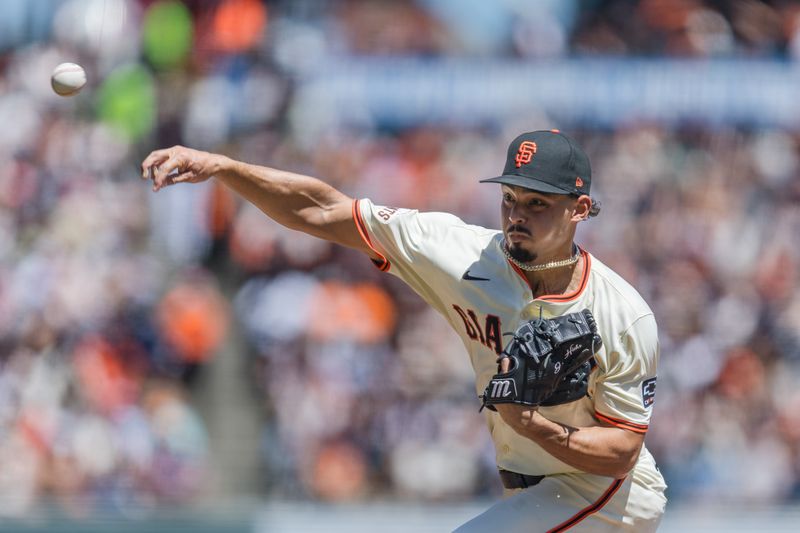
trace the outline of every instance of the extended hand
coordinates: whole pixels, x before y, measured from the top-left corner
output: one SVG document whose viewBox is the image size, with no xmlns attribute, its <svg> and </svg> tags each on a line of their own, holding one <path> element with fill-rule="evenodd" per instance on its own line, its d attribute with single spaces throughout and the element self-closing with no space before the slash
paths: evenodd
<svg viewBox="0 0 800 533">
<path fill-rule="evenodd" d="M 221 169 L 222 156 L 191 149 L 181 146 L 174 146 L 170 148 L 153 151 L 142 161 L 142 179 L 153 179 L 153 190 L 157 191 L 166 186 L 184 182 L 197 183 L 206 181 Z"/>
</svg>

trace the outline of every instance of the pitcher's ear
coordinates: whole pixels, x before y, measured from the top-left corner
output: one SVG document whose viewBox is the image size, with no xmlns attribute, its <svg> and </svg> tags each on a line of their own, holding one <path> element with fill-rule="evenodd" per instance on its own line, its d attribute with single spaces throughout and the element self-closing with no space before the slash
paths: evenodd
<svg viewBox="0 0 800 533">
<path fill-rule="evenodd" d="M 593 205 L 593 200 L 587 195 L 581 195 L 576 198 L 575 213 L 573 220 L 579 221 L 586 220 L 590 217 Z"/>
</svg>

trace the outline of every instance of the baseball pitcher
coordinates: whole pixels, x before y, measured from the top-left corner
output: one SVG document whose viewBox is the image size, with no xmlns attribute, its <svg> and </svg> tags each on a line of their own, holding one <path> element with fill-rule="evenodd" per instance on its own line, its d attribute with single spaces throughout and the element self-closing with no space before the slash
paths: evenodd
<svg viewBox="0 0 800 533">
<path fill-rule="evenodd" d="M 577 224 L 599 214 L 599 206 L 590 195 L 592 175 L 588 157 L 573 139 L 556 130 L 524 133 L 510 143 L 503 175 L 484 180 L 501 185 L 500 231 L 471 225 L 448 213 L 429 213 L 378 205 L 367 199 L 352 199 L 322 182 L 310 177 L 244 163 L 178 146 L 151 153 L 142 164 L 143 178 L 152 180 L 154 191 L 181 182 L 198 183 L 214 176 L 282 225 L 365 252 L 378 269 L 399 277 L 448 320 L 463 341 L 476 375 L 476 394 L 495 446 L 498 471 L 505 489 L 505 498 L 456 530 L 461 532 L 655 531 L 665 510 L 665 483 L 644 443 L 655 395 L 659 348 L 655 316 L 634 288 L 573 241 Z"/>
</svg>

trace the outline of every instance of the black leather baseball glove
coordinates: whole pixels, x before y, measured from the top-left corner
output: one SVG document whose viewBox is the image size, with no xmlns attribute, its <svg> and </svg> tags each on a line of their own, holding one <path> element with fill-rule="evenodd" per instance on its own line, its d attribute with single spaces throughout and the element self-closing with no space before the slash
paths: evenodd
<svg viewBox="0 0 800 533">
<path fill-rule="evenodd" d="M 548 319 L 541 318 L 523 323 L 517 330 L 501 354 L 500 361 L 507 356 L 510 360 L 508 372 L 495 374 L 488 384 L 483 395 L 483 406 L 493 410 L 493 405 L 503 403 L 513 403 L 534 406 L 552 406 L 580 399 L 586 394 L 589 375 L 593 367 L 593 356 L 602 346 L 594 318 L 588 308 L 582 311 Z"/>
</svg>

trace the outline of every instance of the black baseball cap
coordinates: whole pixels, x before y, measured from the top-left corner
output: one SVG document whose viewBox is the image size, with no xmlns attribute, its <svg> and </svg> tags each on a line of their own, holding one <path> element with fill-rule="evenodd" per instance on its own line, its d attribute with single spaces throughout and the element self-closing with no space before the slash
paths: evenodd
<svg viewBox="0 0 800 533">
<path fill-rule="evenodd" d="M 480 181 L 518 186 L 540 192 L 547 193 L 581 195 L 590 193 L 591 179 L 591 169 L 588 157 L 573 139 L 557 130 L 542 130 L 521 134 L 510 143 L 503 174 L 497 177 L 482 180 Z"/>
</svg>

